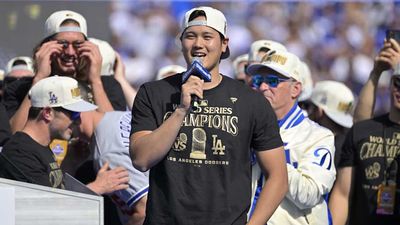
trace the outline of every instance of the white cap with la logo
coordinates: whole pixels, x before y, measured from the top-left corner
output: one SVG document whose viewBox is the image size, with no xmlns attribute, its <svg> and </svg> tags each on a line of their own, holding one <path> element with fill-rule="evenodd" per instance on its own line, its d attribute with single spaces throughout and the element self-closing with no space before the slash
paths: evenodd
<svg viewBox="0 0 400 225">
<path fill-rule="evenodd" d="M 95 110 L 97 106 L 83 100 L 80 94 L 78 83 L 75 79 L 69 77 L 63 76 L 53 76 L 41 80 L 34 85 L 29 92 L 29 97 L 31 101 L 31 106 L 40 108 L 47 107 L 61 107 L 68 110 L 76 112 L 82 112 Z"/>
</svg>

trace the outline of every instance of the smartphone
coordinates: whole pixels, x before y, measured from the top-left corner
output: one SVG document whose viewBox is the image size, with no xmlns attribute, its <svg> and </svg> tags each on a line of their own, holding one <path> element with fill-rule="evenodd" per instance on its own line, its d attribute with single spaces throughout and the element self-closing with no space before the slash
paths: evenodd
<svg viewBox="0 0 400 225">
<path fill-rule="evenodd" d="M 390 38 L 395 39 L 399 44 L 400 42 L 400 30 L 399 30 L 390 29 L 386 31 L 386 39 L 389 40 Z"/>
</svg>

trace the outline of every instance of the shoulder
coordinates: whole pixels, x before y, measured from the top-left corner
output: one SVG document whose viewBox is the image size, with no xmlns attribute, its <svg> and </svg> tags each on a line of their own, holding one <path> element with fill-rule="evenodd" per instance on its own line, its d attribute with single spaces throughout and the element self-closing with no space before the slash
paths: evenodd
<svg viewBox="0 0 400 225">
<path fill-rule="evenodd" d="M 327 128 L 324 127 L 313 121 L 307 117 L 307 118 L 304 119 L 305 124 L 311 128 L 310 130 L 314 135 L 323 136 L 332 136 L 330 137 L 334 138 L 334 135 L 332 131 Z"/>
<path fill-rule="evenodd" d="M 370 119 L 364 120 L 358 122 L 353 125 L 353 130 L 363 131 L 364 130 L 368 131 L 369 130 L 377 128 L 379 129 L 385 125 L 385 124 L 388 125 L 391 123 L 389 119 L 389 114 L 383 114 L 385 115 L 378 116 Z"/>
<path fill-rule="evenodd" d="M 18 132 L 13 135 L 12 135 L 8 141 L 4 146 L 2 150 L 2 153 L 9 155 L 27 154 L 28 156 L 30 153 L 32 148 L 28 147 L 32 145 L 32 140 L 29 136 L 22 132 Z"/>
</svg>

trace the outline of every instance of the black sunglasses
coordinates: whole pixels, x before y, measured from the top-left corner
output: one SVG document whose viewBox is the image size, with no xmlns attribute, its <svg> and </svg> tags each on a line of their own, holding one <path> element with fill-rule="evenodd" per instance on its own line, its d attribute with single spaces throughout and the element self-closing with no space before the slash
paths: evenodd
<svg viewBox="0 0 400 225">
<path fill-rule="evenodd" d="M 83 41 L 76 41 L 72 42 L 72 43 L 65 40 L 56 40 L 58 44 L 61 44 L 63 48 L 63 49 L 67 49 L 69 46 L 70 45 L 74 46 L 72 47 L 76 49 L 78 49 L 79 48 L 82 43 L 83 45 Z"/>
</svg>

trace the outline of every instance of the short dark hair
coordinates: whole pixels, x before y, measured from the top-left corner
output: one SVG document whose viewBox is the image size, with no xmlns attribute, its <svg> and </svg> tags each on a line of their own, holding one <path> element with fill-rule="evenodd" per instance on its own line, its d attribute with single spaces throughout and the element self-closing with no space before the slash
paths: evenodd
<svg viewBox="0 0 400 225">
<path fill-rule="evenodd" d="M 198 17 L 203 16 L 207 19 L 206 13 L 202 10 L 194 10 L 190 15 L 188 21 L 189 22 L 193 20 Z M 224 40 L 225 39 L 224 35 L 217 31 L 220 36 L 221 40 Z"/>
<path fill-rule="evenodd" d="M 32 120 L 37 118 L 38 117 L 40 113 L 43 108 L 37 107 L 30 107 L 28 115 L 28 120 Z"/>
<path fill-rule="evenodd" d="M 27 64 L 24 60 L 18 59 L 14 61 L 12 65 L 12 66 L 23 65 L 27 65 Z"/>
</svg>

